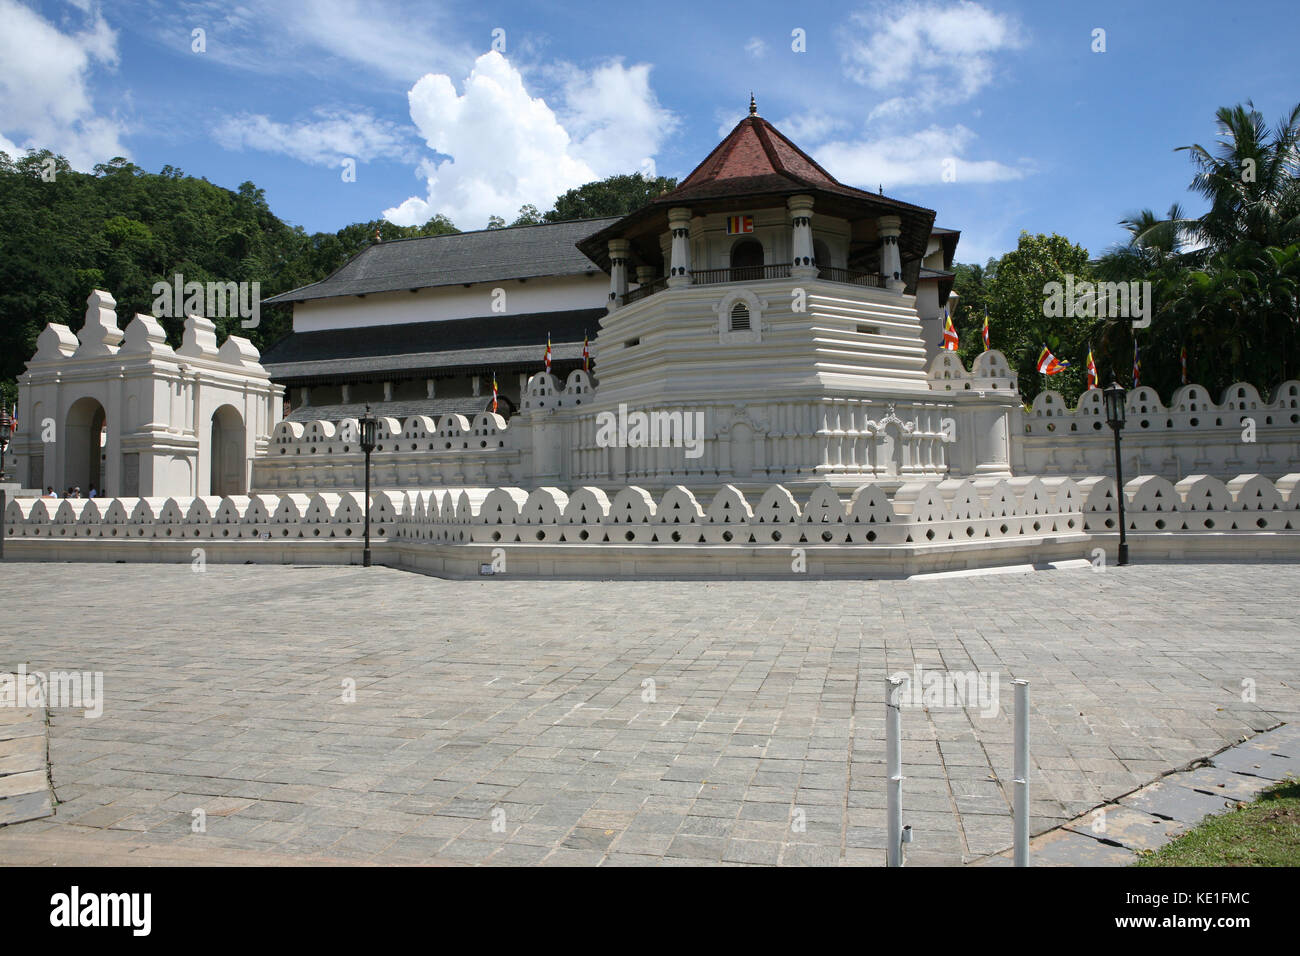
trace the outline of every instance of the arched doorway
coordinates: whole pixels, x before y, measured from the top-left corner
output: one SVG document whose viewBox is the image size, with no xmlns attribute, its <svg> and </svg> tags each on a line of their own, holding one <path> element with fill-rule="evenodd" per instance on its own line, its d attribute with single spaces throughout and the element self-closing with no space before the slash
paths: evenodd
<svg viewBox="0 0 1300 956">
<path fill-rule="evenodd" d="M 246 463 L 245 454 L 245 429 L 242 417 L 235 407 L 227 404 L 217 409 L 212 418 L 210 455 L 211 459 L 210 482 L 210 494 L 222 496 L 242 495 L 246 493 L 245 480 Z"/>
<path fill-rule="evenodd" d="M 106 412 L 98 400 L 90 397 L 83 397 L 72 404 L 68 411 L 64 429 L 64 487 L 56 489 L 62 495 L 68 488 L 80 488 L 82 497 L 88 497 L 92 486 L 101 496 L 104 492 L 103 478 L 107 432 Z"/>
<path fill-rule="evenodd" d="M 735 244 L 731 251 L 730 263 L 732 271 L 732 281 L 756 280 L 763 278 L 764 252 L 762 244 L 756 240 L 746 239 Z"/>
</svg>

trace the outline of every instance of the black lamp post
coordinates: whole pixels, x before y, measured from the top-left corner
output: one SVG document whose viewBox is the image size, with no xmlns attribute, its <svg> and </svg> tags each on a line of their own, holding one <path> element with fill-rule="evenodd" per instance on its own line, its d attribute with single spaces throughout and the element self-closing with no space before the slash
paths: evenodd
<svg viewBox="0 0 1300 956">
<path fill-rule="evenodd" d="M 0 481 L 4 481 L 4 456 L 13 433 L 12 420 L 6 406 L 0 405 Z"/>
<path fill-rule="evenodd" d="M 363 415 L 359 422 L 359 438 L 361 447 L 365 455 L 365 474 L 364 483 L 365 487 L 364 510 L 365 517 L 364 536 L 363 567 L 371 567 L 370 532 L 370 456 L 376 444 L 377 421 L 371 414 L 368 404 Z"/>
<path fill-rule="evenodd" d="M 1121 440 L 1121 432 L 1125 425 L 1126 411 L 1126 390 L 1115 381 L 1103 391 L 1107 422 L 1114 433 L 1119 529 L 1118 564 L 1123 566 L 1128 564 L 1128 547 L 1126 539 L 1125 499 L 1122 469 Z"/>
</svg>

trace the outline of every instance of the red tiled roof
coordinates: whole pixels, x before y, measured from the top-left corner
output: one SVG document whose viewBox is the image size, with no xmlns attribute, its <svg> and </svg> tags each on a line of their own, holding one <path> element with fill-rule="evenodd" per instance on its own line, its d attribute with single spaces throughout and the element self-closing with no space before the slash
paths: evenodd
<svg viewBox="0 0 1300 956">
<path fill-rule="evenodd" d="M 755 186 L 777 189 L 795 187 L 844 188 L 827 172 L 764 119 L 757 116 L 749 116 L 742 121 L 676 189 L 656 200 L 662 202 L 734 195 L 739 192 L 754 191 Z"/>
</svg>

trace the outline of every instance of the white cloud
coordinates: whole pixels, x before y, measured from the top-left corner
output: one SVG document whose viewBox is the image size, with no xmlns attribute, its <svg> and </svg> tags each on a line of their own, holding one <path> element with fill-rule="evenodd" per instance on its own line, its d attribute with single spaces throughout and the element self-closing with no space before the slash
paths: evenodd
<svg viewBox="0 0 1300 956">
<path fill-rule="evenodd" d="M 675 117 L 659 105 L 649 82 L 650 66 L 644 63 L 625 68 L 620 60 L 610 60 L 588 74 L 570 66 L 564 67 L 565 79 L 559 118 L 573 139 L 573 152 L 592 167 L 599 177 L 636 170 L 653 177 L 656 170 L 653 154 L 677 125 Z"/>
<path fill-rule="evenodd" d="M 851 125 L 847 120 L 819 112 L 803 114 L 787 117 L 773 125 L 800 147 L 807 149 L 808 144 L 823 142 L 833 133 L 847 128 Z"/>
<path fill-rule="evenodd" d="M 337 165 L 346 157 L 366 163 L 376 159 L 415 162 L 411 139 L 406 129 L 363 112 L 317 109 L 312 118 L 292 123 L 277 122 L 261 114 L 242 114 L 222 120 L 213 131 L 215 139 L 227 149 L 254 149 L 287 155 L 309 164 L 329 166 Z"/>
<path fill-rule="evenodd" d="M 11 155 L 21 155 L 22 150 L 47 148 L 64 155 L 75 169 L 88 170 L 95 164 L 129 153 L 119 140 L 125 129 L 117 118 L 98 115 L 88 85 L 90 72 L 98 65 L 111 67 L 117 64 L 117 37 L 98 11 L 88 11 L 81 31 L 67 34 L 29 8 L 11 0 L 0 0 L 0 21 L 6 26 L 0 33 L 0 144 Z"/>
<path fill-rule="evenodd" d="M 850 19 L 864 32 L 850 35 L 844 46 L 845 69 L 850 78 L 878 92 L 893 95 L 872 109 L 871 118 L 900 116 L 946 104 L 968 101 L 993 81 L 996 71 L 996 55 L 1022 47 L 1026 41 L 1020 24 L 1012 17 L 995 13 L 970 0 L 946 3 L 914 1 L 906 4 L 876 4 L 871 10 L 854 14 Z"/>
<path fill-rule="evenodd" d="M 831 142 L 816 148 L 815 158 L 841 181 L 874 191 L 881 183 L 887 190 L 902 186 L 944 183 L 987 183 L 1022 179 L 1033 170 L 1026 165 L 1014 167 L 992 160 L 967 160 L 961 156 L 976 138 L 975 132 L 959 124 L 948 129 L 933 125 L 924 130 L 904 135 L 880 137 L 868 140 Z"/>
<path fill-rule="evenodd" d="M 757 58 L 761 58 L 766 54 L 768 47 L 766 42 L 762 39 L 758 37 L 752 37 L 745 43 L 745 50 L 751 55 Z"/>
<path fill-rule="evenodd" d="M 201 55 L 221 64 L 256 73 L 320 76 L 336 83 L 341 75 L 357 80 L 375 78 L 407 84 L 436 65 L 460 68 L 471 60 L 468 45 L 447 39 L 454 31 L 453 14 L 444 5 L 412 0 L 279 0 L 273 3 L 230 4 L 229 0 L 186 0 L 154 6 L 144 18 L 159 43 L 189 52 L 191 31 L 199 27 L 206 31 L 207 50 Z M 486 47 L 492 40 L 486 31 L 481 44 Z"/>
<path fill-rule="evenodd" d="M 544 210 L 565 190 L 614 173 L 642 170 L 654 173 L 653 155 L 665 134 L 676 124 L 672 116 L 659 106 L 649 86 L 649 66 L 610 61 L 588 74 L 564 66 L 559 114 L 541 98 L 529 96 L 519 71 L 502 54 L 490 52 L 478 57 L 459 94 L 446 74 L 425 74 L 408 93 L 411 117 L 427 144 L 439 156 L 423 161 L 419 171 L 427 186 L 426 197 L 412 197 L 383 213 L 397 224 L 418 224 L 441 212 L 463 228 L 480 228 L 494 213 L 510 220 L 522 205 L 530 203 Z"/>
</svg>

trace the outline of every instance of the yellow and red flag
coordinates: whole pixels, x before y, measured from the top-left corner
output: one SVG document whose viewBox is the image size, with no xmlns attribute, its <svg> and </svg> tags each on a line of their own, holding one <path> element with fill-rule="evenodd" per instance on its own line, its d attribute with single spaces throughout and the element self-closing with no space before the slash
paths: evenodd
<svg viewBox="0 0 1300 956">
<path fill-rule="evenodd" d="M 1057 374 L 1068 368 L 1070 363 L 1058 360 L 1044 344 L 1037 363 L 1037 370 L 1044 375 L 1052 375 Z"/>
<path fill-rule="evenodd" d="M 988 351 L 990 347 L 990 340 L 989 317 L 987 307 L 984 310 L 984 315 L 982 333 L 984 351 Z"/>
<path fill-rule="evenodd" d="M 1099 376 L 1090 343 L 1089 345 L 1086 362 L 1087 368 L 1086 389 L 1098 388 L 1099 384 Z"/>
<path fill-rule="evenodd" d="M 552 350 L 550 333 L 548 332 L 547 343 L 544 357 L 545 369 L 546 373 L 550 373 L 552 364 Z"/>
<path fill-rule="evenodd" d="M 584 371 L 589 372 L 590 356 L 588 339 L 585 332 L 584 335 L 583 364 Z"/>
<path fill-rule="evenodd" d="M 945 308 L 945 325 L 943 333 L 943 349 L 950 351 L 956 351 L 959 346 L 959 339 L 950 317 Z"/>
<path fill-rule="evenodd" d="M 498 402 L 499 398 L 498 385 L 495 373 L 493 373 L 492 386 L 493 397 L 492 406 L 492 410 L 494 414 L 498 412 Z"/>
<path fill-rule="evenodd" d="M 1180 359 L 1181 361 L 1181 381 L 1183 385 L 1189 384 L 1187 365 L 1187 350 L 1185 345 L 1181 347 Z"/>
</svg>

